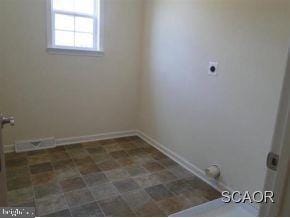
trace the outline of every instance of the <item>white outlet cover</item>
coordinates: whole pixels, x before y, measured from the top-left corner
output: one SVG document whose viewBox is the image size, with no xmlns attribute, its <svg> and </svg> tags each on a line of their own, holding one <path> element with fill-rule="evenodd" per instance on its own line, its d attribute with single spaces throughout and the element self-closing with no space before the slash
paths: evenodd
<svg viewBox="0 0 290 218">
<path fill-rule="evenodd" d="M 208 69 L 208 75 L 213 76 L 217 76 L 218 74 L 218 72 L 219 68 L 218 70 L 219 63 L 217 62 L 209 62 Z M 213 72 L 211 70 L 212 67 L 215 67 L 216 70 Z"/>
</svg>

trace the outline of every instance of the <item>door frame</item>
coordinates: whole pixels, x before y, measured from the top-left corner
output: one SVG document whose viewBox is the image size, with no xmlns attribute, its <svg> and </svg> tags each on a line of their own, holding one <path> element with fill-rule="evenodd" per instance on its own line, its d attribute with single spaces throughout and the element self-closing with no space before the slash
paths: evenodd
<svg viewBox="0 0 290 218">
<path fill-rule="evenodd" d="M 6 176 L 5 159 L 4 149 L 2 141 L 2 117 L 0 113 L 0 161 L 1 165 L 0 174 L 0 207 L 6 207 L 7 205 L 7 189 Z"/>
<path fill-rule="evenodd" d="M 270 169 L 267 170 L 264 186 L 264 191 L 273 191 L 274 195 L 275 203 L 262 204 L 260 209 L 260 213 L 259 215 L 264 217 L 267 216 L 276 217 L 281 215 L 284 200 L 288 174 L 290 171 L 289 161 L 290 159 L 290 151 L 289 147 L 290 143 L 290 86 L 290 49 L 289 49 L 286 69 L 280 101 L 279 109 L 277 117 L 275 129 L 273 137 L 272 144 L 271 152 L 279 155 L 279 161 L 277 171 L 274 171 Z"/>
</svg>

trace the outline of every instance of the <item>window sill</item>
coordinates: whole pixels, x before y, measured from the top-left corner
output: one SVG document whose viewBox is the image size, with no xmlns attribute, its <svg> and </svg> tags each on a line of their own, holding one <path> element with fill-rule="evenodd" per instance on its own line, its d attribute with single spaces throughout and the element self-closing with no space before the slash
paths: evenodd
<svg viewBox="0 0 290 218">
<path fill-rule="evenodd" d="M 103 51 L 79 49 L 74 49 L 56 48 L 50 47 L 46 49 L 49 54 L 58 55 L 63 55 L 80 56 L 89 56 L 100 57 L 104 56 L 104 52 Z"/>
</svg>

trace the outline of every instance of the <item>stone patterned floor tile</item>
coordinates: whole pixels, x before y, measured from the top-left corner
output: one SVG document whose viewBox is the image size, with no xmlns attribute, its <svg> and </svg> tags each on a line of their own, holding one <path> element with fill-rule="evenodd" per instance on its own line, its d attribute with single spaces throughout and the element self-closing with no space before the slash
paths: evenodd
<svg viewBox="0 0 290 218">
<path fill-rule="evenodd" d="M 194 189 L 185 181 L 187 180 L 182 179 L 181 180 L 177 180 L 169 183 L 165 185 L 167 189 L 173 193 L 178 194 L 182 193 L 183 192 L 193 191 Z"/>
<path fill-rule="evenodd" d="M 158 185 L 146 188 L 145 190 L 154 200 L 159 201 L 169 197 L 171 197 L 174 195 L 166 189 L 164 185 L 160 184 L 161 185 Z"/>
<path fill-rule="evenodd" d="M 99 167 L 94 163 L 92 164 L 90 164 L 78 166 L 78 169 L 81 174 L 84 175 L 95 173 L 99 172 L 101 171 Z"/>
<path fill-rule="evenodd" d="M 120 145 L 115 142 L 113 144 L 109 144 L 103 145 L 103 148 L 107 151 L 105 152 L 109 152 L 108 153 L 122 150 L 122 149 L 121 145 Z"/>
<path fill-rule="evenodd" d="M 153 146 L 139 137 L 135 139 L 134 138 L 133 143 L 136 143 L 141 144 L 144 148 L 148 148 L 151 147 L 149 148 L 153 147 Z"/>
<path fill-rule="evenodd" d="M 148 173 L 148 171 L 144 170 L 146 169 L 138 165 L 131 165 L 133 166 L 129 166 L 125 168 L 128 173 L 132 176 L 138 176 L 143 175 Z"/>
<path fill-rule="evenodd" d="M 60 151 L 58 152 L 52 152 L 48 154 L 50 155 L 48 155 L 51 161 L 53 162 L 57 162 L 61 160 L 69 160 L 70 158 L 70 156 L 64 151 Z"/>
<path fill-rule="evenodd" d="M 65 151 L 65 146 L 58 146 L 54 148 L 47 149 L 48 154 L 61 152 L 64 151 Z"/>
<path fill-rule="evenodd" d="M 145 204 L 153 200 L 152 199 L 144 190 L 136 190 L 138 191 L 134 191 L 128 192 L 123 194 L 122 197 L 126 202 L 127 204 L 132 210 L 137 211 L 139 210 L 137 209 L 143 208 Z"/>
<path fill-rule="evenodd" d="M 130 217 L 135 216 L 134 212 L 132 211 L 123 199 L 119 196 L 120 197 L 116 197 L 109 199 L 103 200 L 98 202 L 101 207 L 102 211 L 104 212 L 106 216 L 115 217 Z"/>
<path fill-rule="evenodd" d="M 176 176 L 169 171 L 165 170 L 161 171 L 160 171 L 153 174 L 161 183 L 165 184 L 173 181 L 179 179 Z"/>
<path fill-rule="evenodd" d="M 91 148 L 86 148 L 86 150 L 87 150 L 89 154 L 99 154 L 106 153 L 106 150 L 102 147 L 89 147 Z"/>
<path fill-rule="evenodd" d="M 68 179 L 61 181 L 60 180 L 60 185 L 63 191 L 66 192 L 72 191 L 77 189 L 81 189 L 85 187 L 86 187 L 86 185 L 82 178 L 81 177 L 77 177 L 75 178 Z"/>
<path fill-rule="evenodd" d="M 79 171 L 75 168 L 67 168 L 69 167 L 60 169 L 54 171 L 56 176 L 59 181 L 60 181 L 76 177 L 79 177 L 80 175 Z"/>
<path fill-rule="evenodd" d="M 44 153 L 39 155 L 35 155 L 29 156 L 27 157 L 28 165 L 36 165 L 38 164 L 50 162 L 50 158 L 48 154 L 46 153 Z"/>
<path fill-rule="evenodd" d="M 119 191 L 121 193 L 127 192 L 139 189 L 141 187 L 132 179 L 129 178 L 127 179 L 114 182 L 113 183 L 114 185 Z"/>
<path fill-rule="evenodd" d="M 27 154 L 28 158 L 30 156 L 39 156 L 47 154 L 48 150 L 46 149 L 40 149 L 42 150 L 28 151 Z"/>
<path fill-rule="evenodd" d="M 46 198 L 41 198 L 43 199 L 36 200 L 36 210 L 37 216 L 45 216 L 45 215 L 61 211 L 69 208 L 63 194 L 60 195 L 56 195 L 50 196 Z"/>
<path fill-rule="evenodd" d="M 97 165 L 102 171 L 108 171 L 113 170 L 121 167 L 119 165 L 116 161 L 112 160 L 110 160 L 102 162 Z"/>
<path fill-rule="evenodd" d="M 121 150 L 119 151 L 115 151 L 110 153 L 110 154 L 114 159 L 118 159 L 125 158 L 129 157 L 129 156 L 125 151 Z"/>
<path fill-rule="evenodd" d="M 123 137 L 115 139 L 116 142 L 119 143 L 129 142 L 133 139 L 129 136 L 127 137 Z"/>
<path fill-rule="evenodd" d="M 9 191 L 19 189 L 26 188 L 30 186 L 31 186 L 31 182 L 30 175 L 27 173 L 22 173 L 17 175 L 16 175 L 13 177 L 7 178 L 7 187 Z"/>
<path fill-rule="evenodd" d="M 152 174 L 145 174 L 147 175 L 143 175 L 135 177 L 134 178 L 134 179 L 138 184 L 140 187 L 145 188 L 158 185 L 162 183 L 158 178 L 156 175 Z"/>
<path fill-rule="evenodd" d="M 53 195 L 61 193 L 60 187 L 59 187 L 58 183 L 54 182 L 52 182 L 50 183 L 38 186 L 34 186 L 34 192 L 36 199 L 42 198 L 46 197 L 50 195 Z"/>
<path fill-rule="evenodd" d="M 130 155 L 128 156 L 133 156 L 131 157 L 138 156 L 146 154 L 145 153 L 143 148 L 137 148 L 135 149 L 127 150 L 126 152 Z"/>
<path fill-rule="evenodd" d="M 34 200 L 29 201 L 24 203 L 22 203 L 15 205 L 10 205 L 8 206 L 17 207 L 34 207 L 35 208 L 36 207 L 35 204 Z"/>
<path fill-rule="evenodd" d="M 90 190 L 94 197 L 97 201 L 113 197 L 119 195 L 119 193 L 115 186 L 113 184 L 109 183 L 105 183 L 97 186 L 91 187 Z"/>
<path fill-rule="evenodd" d="M 100 141 L 93 141 L 91 142 L 87 142 L 81 143 L 84 148 L 90 148 L 101 147 L 102 145 L 98 142 Z"/>
<path fill-rule="evenodd" d="M 163 210 L 166 215 L 168 215 L 168 216 L 180 211 L 184 210 L 190 207 L 190 203 L 186 198 L 178 196 L 173 196 L 175 197 L 166 198 L 162 200 L 157 203 L 160 209 L 161 208 Z"/>
<path fill-rule="evenodd" d="M 164 170 L 164 167 L 159 164 L 156 162 L 147 162 L 149 163 L 145 163 L 143 166 L 146 170 L 150 172 L 154 172 Z"/>
<path fill-rule="evenodd" d="M 5 156 L 6 161 L 9 160 L 15 159 L 19 159 L 26 158 L 27 156 L 27 152 L 15 153 L 17 152 L 13 152 L 9 153 L 6 153 Z"/>
<path fill-rule="evenodd" d="M 86 165 L 90 165 L 95 163 L 88 154 L 86 157 L 76 158 L 73 159 L 75 164 L 79 167 L 80 166 Z"/>
<path fill-rule="evenodd" d="M 56 178 L 55 173 L 52 171 L 47 172 L 38 174 L 31 175 L 31 179 L 32 185 L 36 186 L 43 185 L 47 184 L 54 181 Z"/>
<path fill-rule="evenodd" d="M 72 216 L 69 209 L 65 209 L 67 210 L 64 210 L 57 212 L 46 215 L 44 216 L 49 217 L 71 217 Z"/>
<path fill-rule="evenodd" d="M 175 167 L 179 166 L 178 163 L 177 163 L 169 158 L 165 158 L 158 161 L 158 163 L 164 167 L 167 168 Z"/>
<path fill-rule="evenodd" d="M 91 159 L 97 164 L 101 163 L 105 161 L 112 160 L 112 158 L 109 154 L 105 153 L 101 153 L 103 154 L 90 154 Z"/>
<path fill-rule="evenodd" d="M 205 189 L 201 189 L 201 190 L 203 193 L 206 199 L 210 200 L 211 201 L 217 199 L 221 197 L 221 193 L 214 189 L 210 187 L 209 187 Z"/>
<path fill-rule="evenodd" d="M 35 165 L 31 165 L 30 168 L 31 175 L 32 174 L 36 174 L 52 171 L 53 169 L 51 163 L 50 163 L 46 162 L 48 163 L 43 163 Z"/>
<path fill-rule="evenodd" d="M 169 158 L 167 156 L 160 152 L 155 152 L 151 154 L 154 159 L 158 161 L 164 159 Z"/>
<path fill-rule="evenodd" d="M 130 158 L 137 164 L 141 165 L 145 164 L 149 162 L 156 161 L 149 155 L 145 154 L 141 156 L 140 155 L 138 156 L 134 156 Z"/>
<path fill-rule="evenodd" d="M 8 204 L 11 206 L 23 204 L 28 202 L 32 202 L 34 199 L 33 190 L 31 186 L 30 187 L 21 189 L 14 190 L 12 191 L 8 191 L 7 196 L 8 200 Z"/>
<path fill-rule="evenodd" d="M 221 193 L 211 187 L 206 183 L 197 177 L 193 176 L 194 177 L 187 178 L 185 179 L 191 188 L 195 190 L 204 197 L 209 200 L 214 200 L 221 197 Z"/>
<path fill-rule="evenodd" d="M 135 162 L 130 158 L 122 158 L 124 159 L 119 159 L 117 160 L 118 164 L 122 167 L 131 166 L 135 164 Z"/>
<path fill-rule="evenodd" d="M 65 148 L 67 150 L 73 150 L 82 149 L 83 147 L 81 143 L 77 143 L 77 144 L 66 145 Z"/>
<path fill-rule="evenodd" d="M 137 145 L 132 144 L 134 143 L 128 142 L 122 142 L 120 146 L 121 146 L 121 148 L 125 150 L 130 150 L 138 148 L 135 146 Z"/>
<path fill-rule="evenodd" d="M 113 181 L 122 180 L 130 177 L 129 173 L 125 170 L 121 168 L 119 169 L 108 171 L 105 172 L 107 178 L 111 181 Z"/>
<path fill-rule="evenodd" d="M 184 192 L 179 195 L 179 196 L 183 196 L 184 198 L 188 199 L 192 207 L 195 206 L 208 202 L 209 200 L 205 198 L 203 193 L 198 190 L 195 190 L 191 192 Z"/>
<path fill-rule="evenodd" d="M 96 202 L 92 202 L 94 203 L 88 203 L 90 204 L 83 205 L 79 207 L 71 208 L 71 213 L 73 217 L 103 217 L 104 215 L 100 208 Z"/>
<path fill-rule="evenodd" d="M 20 167 L 24 166 L 28 164 L 27 158 L 23 158 L 25 157 L 21 158 L 15 159 L 10 159 L 6 160 L 6 164 L 5 162 L 7 168 Z"/>
<path fill-rule="evenodd" d="M 209 187 L 207 183 L 206 183 L 202 180 L 199 178 L 195 176 L 191 176 L 191 177 L 184 178 L 183 180 L 187 183 L 188 183 L 188 185 L 194 189 L 207 189 L 205 188 Z"/>
<path fill-rule="evenodd" d="M 114 139 L 107 139 L 105 140 L 100 140 L 98 143 L 101 145 L 112 145 L 113 148 L 117 143 L 118 142 Z"/>
<path fill-rule="evenodd" d="M 83 176 L 83 177 L 87 186 L 94 186 L 106 183 L 110 182 L 109 181 L 105 174 L 101 172 L 99 172 L 97 173 L 90 174 Z"/>
<path fill-rule="evenodd" d="M 55 170 L 57 170 L 65 168 L 73 168 L 74 166 L 74 162 L 70 159 L 66 159 L 68 160 L 60 160 L 52 163 L 53 166 Z"/>
<path fill-rule="evenodd" d="M 145 144 L 137 142 L 138 141 L 131 141 L 131 143 L 135 145 L 136 148 L 144 148 L 147 146 Z"/>
<path fill-rule="evenodd" d="M 137 212 L 136 212 L 138 216 L 145 217 L 166 217 L 165 213 L 158 207 L 154 201 L 151 201 L 144 204 L 143 207 L 139 208 Z"/>
<path fill-rule="evenodd" d="M 192 175 L 192 173 L 180 166 L 176 166 L 178 167 L 173 167 L 169 169 L 168 170 L 172 173 L 179 178 L 184 178 L 193 176 Z"/>
<path fill-rule="evenodd" d="M 66 151 L 69 155 L 71 158 L 83 158 L 88 156 L 90 154 L 86 151 L 88 150 L 82 149 L 72 149 L 70 150 L 66 150 Z"/>
<path fill-rule="evenodd" d="M 25 166 L 9 168 L 6 168 L 6 173 L 7 179 L 8 181 L 12 180 L 16 178 L 25 177 L 28 175 L 30 175 L 30 170 L 28 166 L 26 164 Z"/>
<path fill-rule="evenodd" d="M 89 203 L 94 201 L 94 199 L 92 195 L 89 191 L 89 190 L 85 188 L 83 189 L 76 190 L 69 192 L 68 192 L 64 194 L 68 204 L 71 207 L 76 207 L 84 204 Z"/>
<path fill-rule="evenodd" d="M 157 153 L 160 151 L 152 146 L 150 147 L 148 147 L 144 148 L 144 152 L 150 154 Z"/>
</svg>

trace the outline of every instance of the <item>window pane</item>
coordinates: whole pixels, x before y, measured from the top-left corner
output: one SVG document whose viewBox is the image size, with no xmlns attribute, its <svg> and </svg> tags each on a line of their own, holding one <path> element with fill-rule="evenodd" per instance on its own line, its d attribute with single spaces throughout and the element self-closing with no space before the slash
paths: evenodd
<svg viewBox="0 0 290 218">
<path fill-rule="evenodd" d="M 74 32 L 60 31 L 55 31 L 55 45 L 58 46 L 69 46 L 73 47 L 74 45 Z"/>
<path fill-rule="evenodd" d="M 82 33 L 75 33 L 75 45 L 76 47 L 87 48 L 93 48 L 93 36 L 92 34 Z"/>
<path fill-rule="evenodd" d="M 94 0 L 74 0 L 75 2 L 75 12 L 76 12 L 92 15 L 94 14 Z"/>
<path fill-rule="evenodd" d="M 65 30 L 74 31 L 74 16 L 64 15 L 60 14 L 56 14 L 55 17 L 55 29 L 60 30 Z"/>
<path fill-rule="evenodd" d="M 91 33 L 92 35 L 93 31 L 93 23 L 94 25 L 93 19 L 89 18 L 77 17 L 75 17 L 76 21 L 75 19 L 75 31 L 78 32 L 84 32 Z"/>
<path fill-rule="evenodd" d="M 74 2 L 74 0 L 53 0 L 53 9 L 56 10 L 61 10 L 69 12 L 74 12 L 75 7 Z"/>
</svg>

